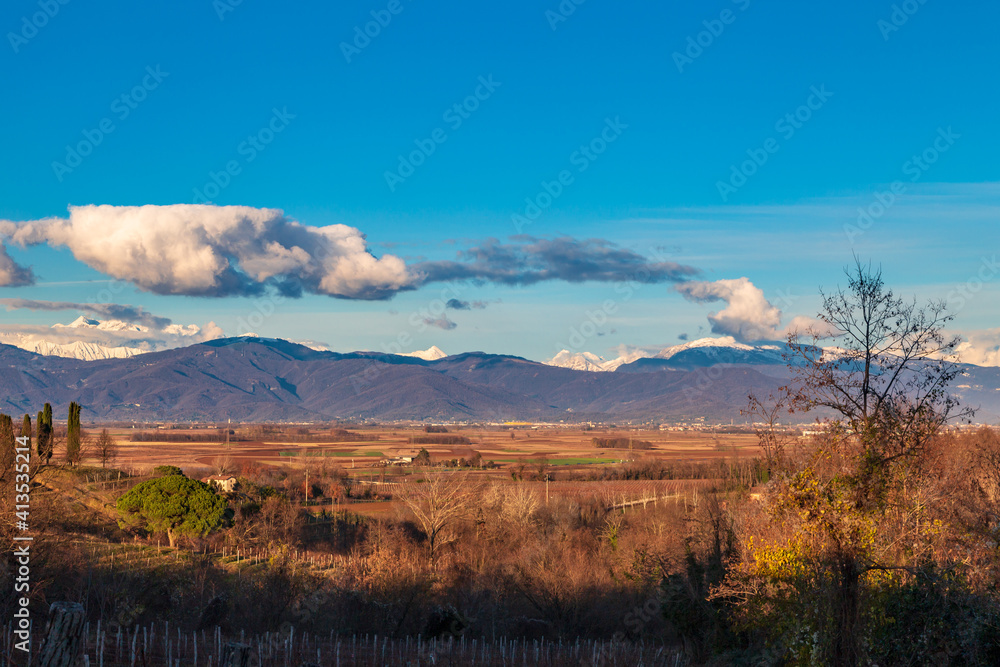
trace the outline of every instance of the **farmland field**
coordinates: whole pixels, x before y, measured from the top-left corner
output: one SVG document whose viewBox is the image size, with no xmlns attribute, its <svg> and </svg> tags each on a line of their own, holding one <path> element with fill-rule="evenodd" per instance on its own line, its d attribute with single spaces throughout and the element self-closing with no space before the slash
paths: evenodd
<svg viewBox="0 0 1000 667">
<path fill-rule="evenodd" d="M 339 510 L 377 517 L 400 509 L 400 501 L 392 496 L 407 482 L 460 467 L 471 480 L 504 484 L 516 481 L 543 497 L 598 501 L 608 505 L 672 497 L 712 486 L 720 475 L 719 466 L 759 455 L 755 436 L 743 433 L 725 434 L 691 431 L 644 431 L 619 429 L 545 428 L 506 429 L 449 427 L 449 432 L 436 437 L 447 444 L 414 444 L 414 439 L 435 439 L 421 427 L 353 427 L 349 429 L 270 427 L 236 427 L 228 444 L 218 428 L 113 428 L 109 430 L 119 444 L 117 466 L 141 474 L 161 465 L 177 466 L 196 479 L 224 470 L 239 475 L 271 470 L 282 477 L 310 474 L 319 479 L 332 475 L 345 478 L 346 497 L 322 494 L 318 487 L 311 493 L 309 511 Z M 392 457 L 416 457 L 422 448 L 428 451 L 432 467 L 385 465 Z M 594 438 L 614 438 L 649 444 L 649 449 L 597 448 Z M 642 479 L 619 479 L 635 475 L 625 470 L 653 466 L 656 474 L 644 473 Z M 457 439 L 469 444 L 449 444 Z"/>
<path fill-rule="evenodd" d="M 723 459 L 755 456 L 758 452 L 756 438 L 751 434 L 722 434 L 688 431 L 683 432 L 633 431 L 636 440 L 650 441 L 651 449 L 630 451 L 626 448 L 596 448 L 591 441 L 593 437 L 629 437 L 628 431 L 585 431 L 581 429 L 551 428 L 532 430 L 453 429 L 453 433 L 470 439 L 469 445 L 412 444 L 411 439 L 425 435 L 421 428 L 358 428 L 352 430 L 367 437 L 362 441 L 344 441 L 332 436 L 328 439 L 320 439 L 321 433 L 311 433 L 309 442 L 289 442 L 282 438 L 231 441 L 228 445 L 223 442 L 178 442 L 156 439 L 157 431 L 146 429 L 150 441 L 134 442 L 130 439 L 136 429 L 111 429 L 111 433 L 119 442 L 118 464 L 139 470 L 165 464 L 187 468 L 211 467 L 214 459 L 223 455 L 231 457 L 238 466 L 253 462 L 266 465 L 291 466 L 301 465 L 300 457 L 336 458 L 339 465 L 351 467 L 350 459 L 355 458 L 354 467 L 371 466 L 374 459 L 399 456 L 415 456 L 421 448 L 427 449 L 433 462 L 472 457 L 477 451 L 484 461 L 493 461 L 504 468 L 544 456 L 549 465 L 566 469 L 618 464 L 624 460 L 652 460 L 682 462 L 708 462 Z M 205 435 L 204 429 L 171 429 L 164 432 L 173 437 L 183 434 Z"/>
</svg>

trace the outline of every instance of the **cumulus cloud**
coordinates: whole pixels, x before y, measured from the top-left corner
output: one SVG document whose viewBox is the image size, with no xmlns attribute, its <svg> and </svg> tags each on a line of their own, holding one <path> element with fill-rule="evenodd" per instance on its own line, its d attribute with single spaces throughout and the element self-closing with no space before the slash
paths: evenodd
<svg viewBox="0 0 1000 667">
<path fill-rule="evenodd" d="M 781 322 L 781 310 L 769 303 L 763 292 L 745 277 L 737 279 L 727 279 L 710 282 L 689 282 L 678 285 L 676 289 L 688 300 L 701 303 L 724 301 L 727 305 L 723 310 L 707 315 L 713 333 L 730 335 L 739 340 L 750 341 L 775 339 Z"/>
<path fill-rule="evenodd" d="M 225 331 L 213 321 L 209 321 L 200 331 L 201 341 L 208 341 L 226 337 Z M 170 330 L 168 326 L 166 330 Z"/>
<path fill-rule="evenodd" d="M 52 311 L 75 310 L 110 319 L 139 324 L 153 328 L 163 328 L 171 325 L 171 319 L 153 315 L 141 307 L 122 304 L 110 304 L 42 301 L 38 300 L 11 298 L 0 298 L 0 306 L 4 307 L 9 311 L 17 309 L 25 309 L 37 311 Z"/>
<path fill-rule="evenodd" d="M 445 330 L 451 330 L 457 327 L 458 324 L 444 316 L 439 318 L 426 318 L 422 321 L 427 325 L 436 327 Z"/>
<path fill-rule="evenodd" d="M 962 342 L 956 347 L 956 352 L 961 362 L 984 366 L 1000 367 L 1000 328 L 992 329 L 968 334 Z"/>
<path fill-rule="evenodd" d="M 529 285 L 548 280 L 658 283 L 681 282 L 699 274 L 695 268 L 668 261 L 656 261 L 602 239 L 511 237 L 508 242 L 489 239 L 461 252 L 453 261 L 422 261 L 409 265 L 400 257 L 388 254 L 378 257 L 370 252 L 364 233 L 348 225 L 308 226 L 287 217 L 281 210 L 246 207 L 183 204 L 163 206 L 72 206 L 66 219 L 57 217 L 25 222 L 0 221 L 0 235 L 23 247 L 40 244 L 68 248 L 76 259 L 101 272 L 157 294 L 218 297 L 230 295 L 259 295 L 270 287 L 289 297 L 312 293 L 347 299 L 388 299 L 400 291 L 416 289 L 428 283 L 459 280 L 510 285 Z M 31 271 L 18 266 L 0 247 L 0 284 L 26 284 L 32 281 Z"/>
<path fill-rule="evenodd" d="M 608 282 L 631 281 L 646 283 L 680 282 L 700 273 L 696 268 L 666 261 L 651 261 L 642 255 L 601 239 L 575 239 L 568 237 L 545 239 L 528 236 L 514 236 L 508 244 L 495 239 L 489 239 L 479 245 L 458 253 L 458 261 L 430 261 L 414 264 L 411 268 L 420 275 L 422 283 L 452 280 L 468 280 L 513 285 L 530 285 L 544 281 L 555 280 L 577 283 L 592 281 Z"/>
<path fill-rule="evenodd" d="M 675 288 L 689 301 L 707 303 L 723 301 L 727 304 L 722 310 L 707 315 L 713 333 L 731 336 L 742 342 L 783 339 L 792 333 L 804 333 L 811 330 L 823 332 L 826 328 L 819 321 L 809 317 L 797 316 L 785 327 L 781 327 L 782 311 L 768 301 L 761 289 L 757 287 L 746 277 L 735 279 L 726 279 L 710 282 L 696 281 L 681 283 Z"/>
<path fill-rule="evenodd" d="M 34 284 L 35 278 L 30 268 L 19 265 L 14 260 L 9 254 L 5 246 L 0 242 L 0 287 L 6 286 L 11 287 L 24 286 Z"/>
<path fill-rule="evenodd" d="M 340 224 L 318 227 L 307 226 L 286 217 L 281 210 L 235 206 L 183 205 L 161 206 L 70 206 L 68 218 L 52 218 L 16 224 L 10 237 L 21 245 L 47 244 L 68 247 L 78 260 L 97 270 L 154 293 L 203 296 L 258 295 L 269 285 L 289 296 L 299 296 L 303 291 L 350 299 L 382 299 L 413 286 L 413 278 L 402 259 L 388 254 L 378 259 L 368 251 L 365 237 L 359 230 Z"/>
</svg>

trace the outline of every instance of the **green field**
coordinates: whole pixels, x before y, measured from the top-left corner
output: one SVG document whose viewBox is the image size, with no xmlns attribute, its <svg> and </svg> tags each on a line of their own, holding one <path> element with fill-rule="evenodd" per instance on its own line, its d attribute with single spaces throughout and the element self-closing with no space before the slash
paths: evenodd
<svg viewBox="0 0 1000 667">
<path fill-rule="evenodd" d="M 566 457 L 568 458 L 547 459 L 547 465 L 557 466 L 562 465 L 606 464 L 613 463 L 618 463 L 620 459 L 612 458 L 582 457 Z M 497 458 L 492 460 L 496 463 L 516 463 L 521 462 L 528 466 L 536 465 L 532 459 Z"/>
<path fill-rule="evenodd" d="M 568 458 L 552 459 L 548 461 L 549 465 L 557 466 L 558 465 L 571 465 L 594 464 L 599 464 L 618 463 L 620 459 L 614 458 L 582 457 L 570 457 Z"/>
</svg>

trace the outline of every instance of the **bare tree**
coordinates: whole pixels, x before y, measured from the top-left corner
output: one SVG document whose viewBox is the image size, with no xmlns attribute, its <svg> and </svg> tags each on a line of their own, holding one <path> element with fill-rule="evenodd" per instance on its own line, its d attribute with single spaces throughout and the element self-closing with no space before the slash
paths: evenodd
<svg viewBox="0 0 1000 667">
<path fill-rule="evenodd" d="M 805 341 L 797 334 L 790 335 L 791 367 L 795 380 L 788 392 L 794 408 L 800 410 L 823 409 L 834 412 L 834 426 L 851 435 L 848 440 L 858 447 L 878 478 L 892 462 L 916 455 L 947 421 L 971 416 L 973 411 L 959 408 L 958 400 L 948 392 L 948 387 L 959 372 L 954 353 L 960 338 L 946 338 L 942 328 L 953 319 L 942 302 L 931 302 L 923 308 L 897 297 L 883 283 L 881 272 L 856 260 L 855 267 L 848 272 L 848 289 L 823 295 L 823 306 L 818 318 L 834 333 L 835 351 L 829 352 L 820 347 L 823 332 L 811 332 Z"/>
<path fill-rule="evenodd" d="M 502 528 L 509 528 L 522 529 L 529 527 L 534 515 L 541 503 L 537 492 L 528 485 L 524 484 L 493 484 L 481 494 L 482 504 L 491 518 L 491 522 Z"/>
<path fill-rule="evenodd" d="M 108 463 L 113 463 L 116 459 L 118 455 L 118 445 L 107 429 L 102 429 L 93 446 L 94 454 L 100 459 L 102 467 L 107 467 Z"/>
<path fill-rule="evenodd" d="M 780 420 L 783 413 L 790 412 L 788 397 L 769 395 L 767 399 L 761 399 L 752 393 L 748 398 L 748 404 L 746 408 L 741 410 L 741 414 L 750 418 L 752 428 L 765 457 L 769 477 L 775 468 L 781 465 L 784 458 L 785 450 L 791 440 L 780 428 Z"/>
<path fill-rule="evenodd" d="M 220 475 L 233 474 L 236 470 L 235 463 L 231 455 L 227 453 L 215 458 L 212 463 L 212 466 L 216 474 Z"/>
<path fill-rule="evenodd" d="M 403 485 L 404 491 L 400 494 L 403 502 L 413 515 L 428 541 L 428 552 L 432 567 L 436 566 L 436 561 L 440 548 L 455 539 L 454 527 L 459 521 L 470 513 L 476 495 L 466 473 L 429 474 L 422 479 Z"/>
<path fill-rule="evenodd" d="M 906 501 L 905 489 L 912 468 L 934 435 L 950 420 L 971 415 L 971 411 L 960 407 L 947 388 L 959 372 L 953 356 L 959 339 L 945 337 L 943 327 L 952 319 L 942 303 L 932 302 L 923 307 L 895 296 L 884 284 L 880 271 L 858 261 L 847 271 L 848 287 L 823 296 L 819 330 L 789 337 L 788 362 L 794 380 L 785 388 L 787 405 L 796 412 L 818 410 L 826 414 L 827 433 L 809 462 L 776 485 L 772 516 L 779 522 L 791 512 L 803 519 L 801 536 L 811 536 L 807 553 L 815 580 L 830 586 L 822 617 L 830 622 L 825 634 L 829 664 L 855 665 L 865 661 L 862 643 L 867 572 L 906 569 L 903 563 L 882 561 L 892 553 L 878 548 L 876 525 L 897 505 Z M 780 402 L 771 407 L 751 401 L 750 409 L 763 413 L 768 424 L 761 442 L 767 452 L 780 453 L 780 444 L 772 432 Z"/>
</svg>

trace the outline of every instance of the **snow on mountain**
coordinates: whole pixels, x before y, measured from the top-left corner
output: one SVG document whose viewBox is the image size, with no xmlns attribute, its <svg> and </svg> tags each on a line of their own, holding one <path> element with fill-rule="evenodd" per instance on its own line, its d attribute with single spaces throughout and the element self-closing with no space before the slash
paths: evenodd
<svg viewBox="0 0 1000 667">
<path fill-rule="evenodd" d="M 544 362 L 548 365 L 584 371 L 604 371 L 609 369 L 604 367 L 607 361 L 601 357 L 589 352 L 575 353 L 563 349 L 551 359 Z"/>
<path fill-rule="evenodd" d="M 660 359 L 689 363 L 697 361 L 698 365 L 712 365 L 720 363 L 784 364 L 783 352 L 786 347 L 772 344 L 751 345 L 740 343 L 730 336 L 714 338 L 704 338 L 678 345 L 665 348 L 653 356 Z"/>
<path fill-rule="evenodd" d="M 302 345 L 316 351 L 325 352 L 331 351 L 330 347 L 326 343 L 310 340 L 288 340 L 290 342 Z M 261 337 L 253 333 L 253 335 L 249 337 L 255 338 Z M 246 333 L 237 337 L 248 337 Z"/>
<path fill-rule="evenodd" d="M 9 343 L 28 351 L 43 355 L 65 357 L 89 361 L 114 358 L 127 358 L 145 352 L 141 349 L 123 346 L 109 347 L 86 341 L 77 341 L 66 343 L 57 343 L 40 339 L 33 336 L 23 336 L 18 339 L 10 340 Z"/>
<path fill-rule="evenodd" d="M 100 320 L 85 316 L 81 316 L 69 324 L 56 323 L 49 327 L 32 326 L 10 331 L 0 331 L 0 342 L 43 355 L 64 357 L 90 361 L 116 358 L 121 359 L 149 352 L 185 345 L 205 339 L 215 333 L 217 326 L 210 322 L 205 331 L 196 325 L 169 324 L 162 328 L 153 328 L 140 324 L 113 319 Z"/>
<path fill-rule="evenodd" d="M 65 329 L 69 328 L 78 329 L 91 329 L 104 331 L 125 332 L 133 332 L 144 333 L 149 331 L 148 327 L 142 325 L 126 322 L 119 320 L 98 320 L 81 316 L 68 325 L 56 323 L 51 327 L 55 329 Z M 168 329 L 172 328 L 185 329 L 179 325 L 169 325 Z M 195 326 L 195 334 L 199 328 Z M 173 333 L 183 333 L 179 330 Z"/>
<path fill-rule="evenodd" d="M 725 336 L 716 338 L 703 338 L 664 348 L 654 355 L 650 355 L 659 358 L 668 359 L 682 352 L 693 349 L 704 348 L 722 348 L 733 349 L 743 351 L 750 351 L 756 349 L 755 346 L 739 343 L 731 336 Z"/>
<path fill-rule="evenodd" d="M 401 356 L 416 357 L 428 361 L 434 361 L 449 356 L 436 346 L 432 346 L 426 350 L 416 351 L 399 355 Z"/>
<path fill-rule="evenodd" d="M 717 338 L 704 338 L 659 349 L 648 349 L 635 348 L 622 352 L 617 358 L 607 359 L 589 352 L 574 353 L 563 349 L 545 364 L 578 370 L 597 371 L 613 371 L 626 364 L 645 358 L 654 358 L 659 360 L 698 358 L 705 364 L 720 363 L 747 363 L 752 361 L 756 363 L 784 363 L 781 356 L 782 348 L 777 345 L 749 345 L 737 342 L 731 335 Z"/>
<path fill-rule="evenodd" d="M 574 353 L 564 348 L 551 359 L 542 363 L 554 366 L 578 370 L 598 372 L 605 371 L 614 371 L 620 366 L 648 355 L 648 352 L 637 350 L 630 351 L 611 359 L 607 359 L 589 352 Z"/>
</svg>

